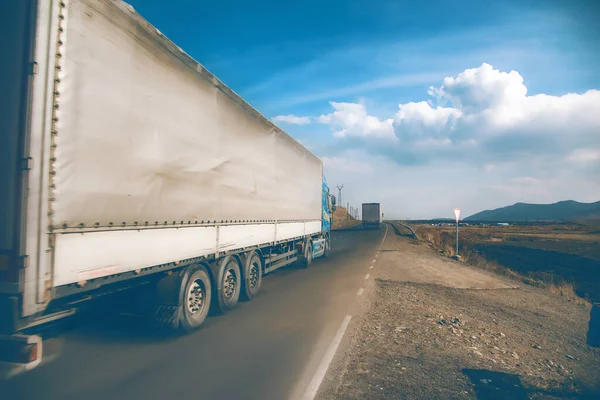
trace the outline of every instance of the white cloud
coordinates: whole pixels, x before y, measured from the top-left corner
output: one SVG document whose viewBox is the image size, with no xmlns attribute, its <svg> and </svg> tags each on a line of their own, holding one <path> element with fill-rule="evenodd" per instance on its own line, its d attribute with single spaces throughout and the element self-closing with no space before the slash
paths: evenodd
<svg viewBox="0 0 600 400">
<path fill-rule="evenodd" d="M 433 92 L 440 98 L 445 98 L 451 101 L 455 108 L 468 113 L 476 113 L 487 109 L 510 104 L 516 106 L 526 97 L 527 89 L 523 83 L 523 79 L 519 73 L 515 71 L 507 73 L 496 70 L 489 64 L 483 63 L 480 67 L 466 70 L 455 77 L 446 77 L 443 82 L 443 86 L 439 88 L 432 88 Z"/>
<path fill-rule="evenodd" d="M 541 95 L 527 96 L 527 89 L 520 74 L 516 71 L 502 72 L 485 63 L 478 68 L 468 69 L 454 77 L 445 78 L 442 86 L 429 88 L 430 101 L 402 103 L 393 118 L 381 119 L 368 114 L 363 104 L 330 102 L 335 112 L 317 118 L 319 122 L 332 125 L 335 136 L 341 139 L 354 138 L 353 146 L 367 148 L 373 152 L 386 155 L 401 164 L 425 163 L 451 159 L 483 165 L 496 161 L 552 156 L 563 159 L 573 152 L 593 149 L 600 150 L 600 90 L 590 90 L 581 94 L 568 93 L 562 96 Z"/>
<path fill-rule="evenodd" d="M 547 179 L 542 179 L 528 176 L 524 177 L 518 177 L 506 179 L 501 183 L 486 186 L 501 195 L 515 199 L 515 201 L 522 201 L 523 198 L 531 198 L 544 199 L 541 201 L 546 201 L 546 199 L 551 197 L 554 190 L 558 182 Z"/>
<path fill-rule="evenodd" d="M 364 104 L 329 102 L 335 111 L 327 115 L 322 115 L 317 119 L 321 123 L 331 125 L 334 129 L 334 136 L 341 137 L 357 136 L 366 138 L 371 137 L 379 138 L 394 139 L 393 123 L 392 119 L 381 120 L 376 117 L 368 115 Z"/>
<path fill-rule="evenodd" d="M 309 117 L 304 116 L 286 115 L 280 115 L 272 118 L 272 121 L 276 123 L 284 123 L 298 125 L 305 125 L 311 123 L 311 118 Z"/>
<path fill-rule="evenodd" d="M 596 150 L 584 149 L 577 149 L 568 155 L 566 159 L 571 162 L 578 163 L 600 162 L 600 149 Z"/>
<path fill-rule="evenodd" d="M 446 139 L 446 134 L 448 130 L 452 131 L 455 127 L 456 121 L 462 114 L 460 110 L 438 106 L 434 108 L 425 102 L 416 103 L 413 102 L 399 105 L 399 110 L 395 116 L 393 125 L 397 137 L 403 141 L 413 141 L 421 139 Z"/>
<path fill-rule="evenodd" d="M 561 152 L 583 145 L 598 144 L 598 130 L 600 126 L 600 91 L 591 90 L 581 94 L 568 94 L 561 96 L 553 96 L 542 94 L 527 97 L 527 89 L 520 74 L 514 70 L 508 73 L 499 71 L 484 63 L 478 68 L 466 70 L 455 77 L 446 77 L 441 87 L 432 89 L 439 102 L 452 104 L 450 108 L 433 107 L 429 104 L 423 104 L 416 114 L 411 116 L 411 121 L 427 118 L 435 111 L 438 116 L 438 120 L 443 122 L 441 131 L 431 128 L 426 132 L 433 137 L 445 136 L 458 145 L 465 140 L 473 139 L 490 153 L 498 149 L 504 156 L 516 149 L 515 153 L 559 150 Z M 406 132 L 405 126 L 395 123 L 396 135 L 414 137 Z M 453 117 L 447 120 L 443 118 L 447 113 Z M 400 116 L 405 105 L 400 105 Z"/>
</svg>

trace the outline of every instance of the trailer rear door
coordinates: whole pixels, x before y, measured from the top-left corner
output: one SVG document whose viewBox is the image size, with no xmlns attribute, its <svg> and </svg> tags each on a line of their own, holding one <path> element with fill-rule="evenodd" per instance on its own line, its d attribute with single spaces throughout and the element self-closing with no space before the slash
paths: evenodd
<svg viewBox="0 0 600 400">
<path fill-rule="evenodd" d="M 372 223 L 380 223 L 380 207 L 379 203 L 363 203 L 362 210 L 362 218 L 363 222 Z"/>
<path fill-rule="evenodd" d="M 34 30 L 35 4 L 34 0 L 8 1 L 3 7 L 4 20 L 0 27 L 0 37 L 11 38 L 2 41 L 3 61 L 0 65 L 0 202 L 0 273 L 0 293 L 18 293 L 20 262 L 23 254 L 22 241 L 24 209 L 23 195 L 26 184 L 23 180 L 28 166 L 28 161 L 25 153 L 28 109 L 29 77 L 33 71 L 32 56 Z"/>
<path fill-rule="evenodd" d="M 0 65 L 0 325 L 9 310 L 12 316 L 17 298 L 19 317 L 29 316 L 44 310 L 50 300 L 52 285 L 52 250 L 50 246 L 49 218 L 50 154 L 55 90 L 55 82 L 59 82 L 56 62 L 58 56 L 59 21 L 64 21 L 64 15 L 60 15 L 66 3 L 55 1 L 21 0 L 4 3 L 0 32 L 6 40 L 2 42 L 3 61 Z"/>
</svg>

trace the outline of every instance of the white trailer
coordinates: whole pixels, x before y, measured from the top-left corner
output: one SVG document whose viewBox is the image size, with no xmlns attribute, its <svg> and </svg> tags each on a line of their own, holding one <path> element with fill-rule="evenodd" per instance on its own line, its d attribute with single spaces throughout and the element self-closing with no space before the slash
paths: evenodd
<svg viewBox="0 0 600 400">
<path fill-rule="evenodd" d="M 362 203 L 362 224 L 363 228 L 368 229 L 379 229 L 381 224 L 382 216 L 380 205 L 380 203 Z"/>
<path fill-rule="evenodd" d="M 323 179 L 321 161 L 262 115 L 135 12 L 132 7 L 118 0 L 23 0 L 5 5 L 5 37 L 17 38 L 6 42 L 0 82 L 3 94 L 0 147 L 2 206 L 0 210 L 0 354 L 8 371 L 31 369 L 40 363 L 43 342 L 34 333 L 37 326 L 75 313 L 82 301 L 144 282 L 156 290 L 156 320 L 174 328 L 195 329 L 203 323 L 211 304 L 223 313 L 235 306 L 240 296 L 252 299 L 260 287 L 262 276 L 299 258 L 305 265 L 328 252 L 331 197 Z"/>
</svg>

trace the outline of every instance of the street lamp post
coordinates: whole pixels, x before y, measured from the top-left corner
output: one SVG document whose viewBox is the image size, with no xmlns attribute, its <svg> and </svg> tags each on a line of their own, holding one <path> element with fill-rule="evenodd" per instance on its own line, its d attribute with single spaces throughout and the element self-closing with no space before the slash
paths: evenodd
<svg viewBox="0 0 600 400">
<path fill-rule="evenodd" d="M 454 212 L 456 220 L 456 252 L 455 252 L 457 259 L 459 255 L 458 240 L 458 232 L 459 220 L 460 210 L 461 209 L 458 208 L 454 209 Z"/>
</svg>

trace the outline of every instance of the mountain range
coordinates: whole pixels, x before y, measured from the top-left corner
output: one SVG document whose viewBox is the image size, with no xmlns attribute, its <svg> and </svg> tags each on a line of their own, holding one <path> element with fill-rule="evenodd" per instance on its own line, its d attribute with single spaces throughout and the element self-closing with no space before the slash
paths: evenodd
<svg viewBox="0 0 600 400">
<path fill-rule="evenodd" d="M 584 223 L 590 220 L 600 220 L 600 201 L 592 203 L 583 203 L 571 200 L 567 200 L 549 204 L 540 204 L 518 203 L 513 205 L 492 210 L 488 210 L 477 213 L 465 218 L 464 221 L 491 221 L 489 222 L 528 221 L 532 222 L 539 221 L 557 221 L 580 222 Z"/>
</svg>

